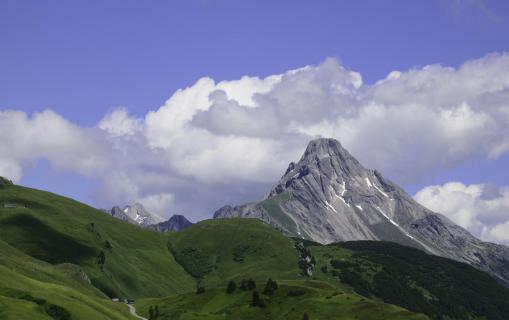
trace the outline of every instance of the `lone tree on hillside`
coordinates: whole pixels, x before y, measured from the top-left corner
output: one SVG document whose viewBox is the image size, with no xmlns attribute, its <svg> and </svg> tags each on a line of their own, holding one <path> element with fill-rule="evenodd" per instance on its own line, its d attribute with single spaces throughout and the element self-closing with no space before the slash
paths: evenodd
<svg viewBox="0 0 509 320">
<path fill-rule="evenodd" d="M 256 288 L 256 284 L 254 280 L 250 278 L 251 279 L 243 279 L 241 280 L 240 289 L 244 291 L 251 290 L 252 290 Z"/>
<path fill-rule="evenodd" d="M 247 287 L 247 281 L 246 279 L 242 279 L 240 283 L 240 289 L 244 291 L 248 290 Z"/>
<path fill-rule="evenodd" d="M 153 320 L 159 317 L 159 310 L 157 304 L 155 307 L 151 306 L 150 305 L 149 312 L 149 320 Z"/>
<path fill-rule="evenodd" d="M 105 240 L 103 244 L 103 247 L 106 249 L 111 251 L 113 248 L 109 240 Z"/>
<path fill-rule="evenodd" d="M 263 299 L 262 299 L 257 291 L 253 291 L 252 296 L 251 306 L 254 307 L 265 308 L 266 306 L 266 305 Z"/>
<path fill-rule="evenodd" d="M 263 293 L 268 295 L 272 295 L 278 288 L 278 283 L 270 278 L 269 278 L 264 289 Z"/>
<path fill-rule="evenodd" d="M 105 263 L 106 257 L 103 251 L 101 251 L 98 256 L 97 258 L 97 262 L 101 269 L 102 270 Z"/>
<path fill-rule="evenodd" d="M 231 282 L 230 280 L 227 286 L 226 293 L 230 294 L 234 293 L 236 289 L 236 285 L 235 281 L 231 280 Z"/>
<path fill-rule="evenodd" d="M 254 280 L 250 278 L 249 280 L 248 278 L 247 285 L 248 290 L 252 290 L 256 288 L 256 284 Z"/>
<path fill-rule="evenodd" d="M 199 285 L 196 290 L 196 294 L 201 294 L 205 293 L 205 287 L 200 285 Z"/>
</svg>

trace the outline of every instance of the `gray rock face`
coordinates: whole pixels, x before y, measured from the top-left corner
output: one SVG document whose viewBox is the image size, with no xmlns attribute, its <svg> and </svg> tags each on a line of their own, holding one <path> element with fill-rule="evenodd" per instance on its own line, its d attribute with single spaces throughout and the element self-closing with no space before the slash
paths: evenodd
<svg viewBox="0 0 509 320">
<path fill-rule="evenodd" d="M 169 220 L 153 225 L 148 226 L 149 229 L 152 229 L 156 231 L 163 232 L 174 232 L 183 230 L 192 226 L 194 224 L 188 220 L 185 216 L 181 215 L 173 215 Z"/>
<path fill-rule="evenodd" d="M 137 222 L 136 222 L 129 217 L 120 207 L 116 206 L 109 211 L 105 210 L 103 210 L 107 213 L 116 218 L 133 224 L 137 224 Z"/>
<path fill-rule="evenodd" d="M 431 253 L 464 262 L 483 270 L 488 271 L 502 282 L 509 285 L 509 248 L 505 246 L 482 242 L 444 216 L 429 210 L 419 204 L 403 190 L 375 170 L 366 169 L 334 139 L 320 139 L 311 141 L 301 159 L 296 163 L 291 163 L 284 175 L 261 202 L 234 207 L 226 206 L 216 211 L 213 218 L 250 217 L 260 219 L 274 226 L 290 236 L 300 237 L 322 243 L 356 240 L 379 240 L 390 241 L 419 248 Z"/>
<path fill-rule="evenodd" d="M 134 203 L 136 204 L 124 206 L 124 209 L 121 209 L 117 206 L 113 207 L 108 213 L 112 216 L 127 222 L 145 227 L 156 224 L 164 220 L 156 215 L 147 211 L 140 203 Z"/>
</svg>

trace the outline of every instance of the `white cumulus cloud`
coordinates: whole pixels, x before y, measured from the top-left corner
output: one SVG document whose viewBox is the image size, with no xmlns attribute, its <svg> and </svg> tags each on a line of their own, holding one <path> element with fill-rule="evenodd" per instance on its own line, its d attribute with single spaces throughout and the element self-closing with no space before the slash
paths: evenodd
<svg viewBox="0 0 509 320">
<path fill-rule="evenodd" d="M 495 54 L 467 62 L 457 68 L 435 65 L 403 71 L 395 71 L 374 84 L 364 84 L 361 74 L 343 66 L 335 59 L 327 59 L 317 66 L 308 66 L 263 78 L 246 76 L 236 80 L 217 81 L 207 77 L 197 80 L 195 84 L 175 91 L 163 105 L 150 111 L 143 117 L 130 116 L 126 108 L 115 108 L 93 127 L 82 127 L 49 110 L 31 115 L 20 111 L 6 110 L 0 112 L 0 174 L 19 181 L 26 166 L 38 159 L 47 159 L 55 168 L 97 178 L 100 186 L 95 197 L 98 206 L 121 205 L 144 199 L 164 216 L 174 213 L 184 213 L 195 219 L 210 217 L 214 210 L 223 204 L 257 200 L 281 176 L 289 162 L 298 160 L 308 141 L 319 136 L 336 138 L 365 165 L 379 170 L 399 183 L 416 183 L 426 176 L 447 168 L 478 159 L 496 159 L 509 151 L 509 54 Z"/>
<path fill-rule="evenodd" d="M 428 186 L 420 191 L 415 195 L 415 199 L 420 203 L 433 211 L 441 213 L 447 216 L 453 221 L 471 232 L 475 235 L 486 241 L 499 242 L 509 244 L 509 187 L 495 187 L 483 184 L 474 184 L 468 185 L 458 182 L 450 182 L 443 185 Z"/>
</svg>

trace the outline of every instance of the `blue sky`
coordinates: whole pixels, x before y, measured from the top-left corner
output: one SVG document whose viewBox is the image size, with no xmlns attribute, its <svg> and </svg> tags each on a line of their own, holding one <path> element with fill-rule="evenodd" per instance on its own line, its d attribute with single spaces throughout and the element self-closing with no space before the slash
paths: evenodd
<svg viewBox="0 0 509 320">
<path fill-rule="evenodd" d="M 45 118 L 60 118 L 86 137 L 106 115 L 114 113 L 117 107 L 125 107 L 132 119 L 127 122 L 135 127 L 151 112 L 158 110 L 175 91 L 194 85 L 199 78 L 206 77 L 219 81 L 239 79 L 244 76 L 264 77 L 281 74 L 307 65 L 320 66 L 331 56 L 348 70 L 359 72 L 366 86 L 373 85 L 393 71 L 421 70 L 426 65 L 437 64 L 459 68 L 468 61 L 480 59 L 491 53 L 502 54 L 509 50 L 509 3 L 505 1 L 456 0 L 446 1 L 107 1 L 18 1 L 2 0 L 0 4 L 0 110 L 15 110 L 25 112 L 29 120 L 37 112 L 52 109 L 56 115 Z M 46 156 L 47 151 L 11 160 L 21 167 L 19 183 L 68 195 L 96 206 L 107 206 L 130 196 L 101 197 L 107 185 L 87 164 L 77 168 Z M 450 161 L 427 163 L 418 177 L 399 176 L 396 169 L 387 168 L 387 174 L 413 194 L 429 185 L 457 181 L 467 184 L 494 184 L 501 188 L 509 184 L 509 156 L 506 151 L 494 157 L 469 151 L 468 156 L 453 157 Z M 225 185 L 231 182 L 239 192 L 234 196 L 222 195 L 217 202 L 206 201 L 203 206 L 214 206 L 222 202 L 241 202 L 263 194 L 271 180 L 276 181 L 283 163 L 303 149 L 301 145 L 281 156 L 275 169 L 261 179 L 253 179 L 233 175 L 220 183 L 225 194 L 230 191 Z M 183 164 L 169 177 L 179 181 L 168 186 L 158 182 L 131 193 L 150 203 L 159 199 L 174 200 L 181 205 L 164 207 L 182 210 L 195 210 L 182 199 L 188 184 L 201 178 L 188 178 Z M 153 145 L 134 148 L 131 143 L 125 150 L 151 152 Z M 144 163 L 140 160 L 135 166 L 151 168 L 158 167 L 155 163 Z M 370 164 L 379 165 L 375 160 L 371 161 L 354 147 L 354 151 Z M 218 182 L 215 177 L 203 182 L 204 188 Z M 195 219 L 206 216 L 206 210 L 201 206 Z M 162 196 L 162 188 L 171 188 L 169 197 Z M 211 120 L 206 120 L 207 128 L 213 131 Z M 95 147 L 101 150 L 107 147 L 90 142 Z M 74 152 L 59 146 L 57 151 Z"/>
<path fill-rule="evenodd" d="M 34 112 L 50 107 L 67 118 L 80 124 L 93 125 L 111 108 L 120 105 L 127 106 L 131 112 L 140 116 L 163 103 L 174 90 L 190 85 L 203 75 L 216 79 L 236 79 L 244 75 L 264 76 L 311 64 L 317 64 L 327 57 L 337 57 L 348 67 L 361 73 L 368 84 L 384 77 L 392 70 L 402 70 L 434 63 L 457 66 L 469 59 L 478 58 L 488 53 L 508 50 L 509 40 L 504 34 L 508 29 L 509 4 L 505 1 L 486 1 L 484 11 L 473 1 L 296 1 L 129 1 L 17 1 L 3 0 L 0 5 L 0 38 L 3 44 L 0 56 L 1 106 Z"/>
</svg>

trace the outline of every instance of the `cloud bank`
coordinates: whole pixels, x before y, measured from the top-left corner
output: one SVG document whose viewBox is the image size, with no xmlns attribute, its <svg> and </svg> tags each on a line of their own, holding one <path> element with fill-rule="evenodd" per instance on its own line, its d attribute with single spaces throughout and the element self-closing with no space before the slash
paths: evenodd
<svg viewBox="0 0 509 320">
<path fill-rule="evenodd" d="M 264 78 L 246 77 L 237 80 L 217 82 L 205 76 L 192 85 L 174 92 L 164 105 L 147 113 L 142 119 L 130 116 L 126 108 L 117 108 L 107 115 L 94 127 L 82 127 L 49 110 L 31 115 L 15 110 L 0 110 L 0 174 L 19 182 L 26 166 L 40 158 L 47 159 L 55 168 L 92 177 L 100 181 L 100 188 L 95 196 L 98 207 L 140 201 L 159 214 L 184 213 L 195 219 L 207 218 L 221 205 L 256 200 L 279 178 L 290 161 L 297 161 L 310 139 L 321 136 L 336 138 L 366 166 L 376 168 L 399 183 L 416 183 L 426 176 L 442 169 L 478 159 L 495 159 L 509 151 L 509 54 L 495 54 L 465 63 L 457 69 L 439 65 L 431 65 L 404 71 L 393 71 L 385 78 L 371 85 L 364 83 L 360 74 L 343 66 L 335 59 L 327 59 L 317 66 L 309 66 Z"/>
<path fill-rule="evenodd" d="M 488 241 L 509 244 L 509 187 L 496 187 L 483 184 L 477 184 L 465 185 L 459 182 L 451 182 L 443 185 L 430 186 L 423 189 L 415 195 L 415 199 L 423 205 L 434 211 L 442 213 L 483 240 Z"/>
</svg>

